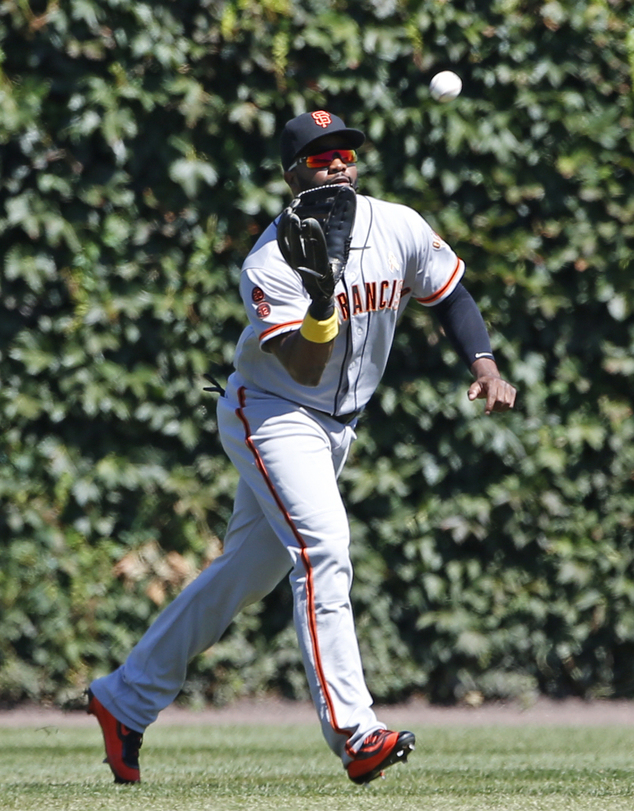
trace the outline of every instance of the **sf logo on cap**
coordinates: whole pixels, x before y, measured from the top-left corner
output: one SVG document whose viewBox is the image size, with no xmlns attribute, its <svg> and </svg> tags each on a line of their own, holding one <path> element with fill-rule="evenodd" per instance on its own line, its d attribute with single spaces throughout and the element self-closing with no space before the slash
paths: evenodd
<svg viewBox="0 0 634 811">
<path fill-rule="evenodd" d="M 333 122 L 331 116 L 328 112 L 322 111 L 317 111 L 312 113 L 312 117 L 316 124 L 321 127 L 326 128 Z"/>
</svg>

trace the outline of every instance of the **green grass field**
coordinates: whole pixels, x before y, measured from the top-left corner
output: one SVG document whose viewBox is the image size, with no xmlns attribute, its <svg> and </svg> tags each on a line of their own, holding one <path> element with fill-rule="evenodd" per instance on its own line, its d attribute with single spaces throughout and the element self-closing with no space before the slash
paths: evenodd
<svg viewBox="0 0 634 811">
<path fill-rule="evenodd" d="M 27 729 L 0 728 L 0 810 L 7 811 L 192 811 L 245 809 L 251 811 L 394 811 L 406 810 L 455 811 L 533 811 L 537 809 L 583 811 L 631 811 L 634 806 L 634 727 L 416 727 L 417 747 L 407 765 L 390 768 L 383 779 L 361 788 L 351 783 L 321 738 L 318 726 L 254 726 L 225 727 L 157 726 L 148 732 L 142 751 L 143 784 L 131 786 L 115 786 L 108 767 L 101 763 L 103 753 L 99 730 L 86 727 Z"/>
</svg>

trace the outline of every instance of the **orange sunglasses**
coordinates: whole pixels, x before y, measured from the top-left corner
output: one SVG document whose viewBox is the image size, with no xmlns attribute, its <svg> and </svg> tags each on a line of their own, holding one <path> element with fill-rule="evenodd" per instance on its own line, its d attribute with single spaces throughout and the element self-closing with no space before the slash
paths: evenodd
<svg viewBox="0 0 634 811">
<path fill-rule="evenodd" d="M 327 168 L 337 156 L 344 164 L 355 164 L 357 161 L 357 154 L 355 150 L 351 149 L 333 149 L 319 153 L 299 158 L 289 167 L 289 171 L 296 167 L 299 163 L 305 163 L 308 169 L 320 169 Z"/>
</svg>

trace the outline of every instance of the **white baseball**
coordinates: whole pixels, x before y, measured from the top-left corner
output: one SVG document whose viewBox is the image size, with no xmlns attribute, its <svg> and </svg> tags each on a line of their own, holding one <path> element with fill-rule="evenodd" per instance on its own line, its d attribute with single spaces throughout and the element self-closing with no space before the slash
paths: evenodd
<svg viewBox="0 0 634 811">
<path fill-rule="evenodd" d="M 452 71 L 447 70 L 438 73 L 432 79 L 430 83 L 430 92 L 433 98 L 438 101 L 444 103 L 455 99 L 460 93 L 462 89 L 462 81 L 458 75 Z"/>
</svg>

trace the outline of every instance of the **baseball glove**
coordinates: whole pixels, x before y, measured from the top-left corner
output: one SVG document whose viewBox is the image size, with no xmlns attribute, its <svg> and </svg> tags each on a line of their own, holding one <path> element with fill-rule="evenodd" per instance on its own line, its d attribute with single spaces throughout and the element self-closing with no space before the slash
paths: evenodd
<svg viewBox="0 0 634 811">
<path fill-rule="evenodd" d="M 351 234 L 356 212 L 356 194 L 350 186 L 332 184 L 319 187 L 300 193 L 281 214 L 277 229 L 277 239 L 280 250 L 286 261 L 301 277 L 305 288 L 313 303 L 310 314 L 321 320 L 323 313 L 331 314 L 333 306 L 332 299 L 336 285 L 343 274 L 350 250 Z"/>
</svg>

